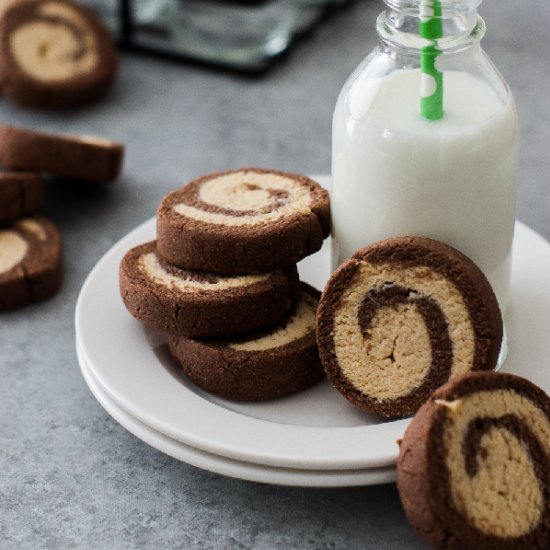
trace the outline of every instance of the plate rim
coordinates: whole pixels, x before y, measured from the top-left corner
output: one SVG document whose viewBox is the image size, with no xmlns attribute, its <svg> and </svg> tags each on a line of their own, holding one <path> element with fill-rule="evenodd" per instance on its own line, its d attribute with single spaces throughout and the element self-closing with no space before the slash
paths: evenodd
<svg viewBox="0 0 550 550">
<path fill-rule="evenodd" d="M 291 457 L 284 453 L 274 454 L 263 449 L 253 451 L 245 450 L 232 440 L 212 440 L 211 434 L 197 433 L 191 435 L 187 432 L 183 434 L 166 423 L 153 420 L 126 397 L 119 395 L 99 373 L 83 338 L 82 315 L 83 304 L 95 277 L 104 267 L 131 247 L 138 237 L 142 239 L 142 233 L 153 232 L 155 221 L 154 216 L 140 224 L 117 241 L 101 258 L 92 269 L 83 284 L 77 300 L 75 315 L 76 336 L 88 364 L 110 398 L 135 418 L 150 427 L 172 439 L 177 440 L 191 447 L 214 454 L 242 461 L 271 466 L 321 470 L 325 469 L 352 470 L 363 468 L 378 468 L 395 464 L 398 452 L 396 441 L 402 434 L 411 419 L 392 420 L 375 425 L 321 428 L 308 426 L 296 426 L 276 423 L 244 415 L 227 409 L 223 409 L 223 419 L 233 419 L 244 428 L 269 428 L 272 436 L 276 432 L 280 442 L 286 437 L 296 441 L 300 440 L 307 435 L 308 442 L 327 436 L 336 437 L 335 445 L 346 443 L 350 438 L 376 442 L 376 436 L 391 426 L 393 445 L 386 442 L 386 449 L 374 455 L 369 454 L 370 449 L 364 445 L 353 448 L 353 454 L 341 455 L 327 453 L 322 455 L 316 454 L 317 444 L 313 451 Z M 550 244 L 532 229 L 518 221 L 515 229 L 530 239 L 535 239 L 539 245 L 550 249 Z M 220 421 L 220 406 L 190 392 L 192 402 L 197 403 L 197 399 L 208 404 L 207 408 L 214 421 Z M 124 310 L 129 319 L 139 324 Z M 123 308 L 122 302 L 119 298 L 119 306 Z M 346 437 L 341 436 L 345 432 Z"/>
<path fill-rule="evenodd" d="M 79 342 L 76 340 L 76 349 L 79 366 L 85 382 L 92 395 L 105 411 L 126 430 L 144 443 L 177 460 L 205 470 L 226 476 L 256 482 L 287 486 L 324 488 L 381 485 L 395 482 L 396 470 L 394 466 L 353 470 L 313 470 L 272 466 L 233 459 L 198 449 L 168 437 L 134 417 L 109 397 L 95 378 L 92 370 L 81 353 Z"/>
<path fill-rule="evenodd" d="M 232 442 L 228 445 L 218 441 L 209 440 L 175 431 L 163 422 L 154 421 L 125 396 L 117 393 L 95 368 L 94 364 L 87 352 L 81 338 L 82 333 L 77 324 L 76 339 L 80 344 L 81 351 L 94 375 L 108 396 L 129 414 L 144 424 L 173 439 L 195 448 L 214 454 L 246 462 L 260 463 L 264 465 L 302 469 L 315 469 L 354 470 L 362 468 L 382 468 L 396 464 L 397 442 L 411 418 L 386 421 L 379 424 L 344 427 L 329 427 L 299 426 L 287 424 L 280 424 L 270 421 L 244 415 L 229 409 L 225 409 L 193 392 L 187 392 L 186 396 L 196 403 L 200 402 L 202 406 L 206 406 L 210 414 L 221 411 L 225 419 L 234 419 L 236 424 L 247 424 L 246 428 L 269 429 L 272 433 L 277 428 L 296 441 L 302 441 L 307 433 L 309 441 L 313 438 L 320 440 L 330 432 L 332 436 L 346 432 L 346 439 L 364 437 L 368 441 L 368 431 L 383 431 L 385 426 L 402 424 L 402 429 L 397 430 L 393 439 L 396 452 L 375 458 L 366 458 L 363 452 L 358 456 L 331 459 L 318 455 L 289 458 L 286 454 L 277 456 L 271 453 L 253 452 L 243 452 L 242 448 Z M 79 317 L 80 295 L 74 317 Z M 138 328 L 142 328 L 138 321 L 129 317 L 130 322 L 134 322 Z M 141 340 L 146 341 L 145 334 Z"/>
</svg>

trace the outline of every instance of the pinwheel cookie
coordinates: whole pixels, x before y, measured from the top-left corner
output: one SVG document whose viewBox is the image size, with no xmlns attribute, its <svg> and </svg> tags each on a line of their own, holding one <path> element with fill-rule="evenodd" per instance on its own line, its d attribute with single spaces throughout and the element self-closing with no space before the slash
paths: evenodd
<svg viewBox="0 0 550 550">
<path fill-rule="evenodd" d="M 315 315 L 320 293 L 302 282 L 300 299 L 290 313 L 275 326 L 237 338 L 218 340 L 194 340 L 182 337 L 169 337 L 169 345 L 172 355 L 179 362 L 184 373 L 200 387 L 228 399 L 243 401 L 254 401 L 278 398 L 306 389 L 324 377 L 324 373 L 318 354 L 315 337 Z"/>
<path fill-rule="evenodd" d="M 501 344 L 503 327 L 499 307 L 492 289 L 481 271 L 465 255 L 442 243 L 421 237 L 401 237 L 379 242 L 360 250 L 334 273 L 324 290 L 318 313 L 318 338 L 321 357 L 331 382 L 348 400 L 366 411 L 389 417 L 406 416 L 414 413 L 428 398 L 433 391 L 450 379 L 473 370 L 491 370 L 495 368 Z"/>
<path fill-rule="evenodd" d="M 19 220 L 9 227 L 0 229 L 0 311 L 10 310 L 27 304 L 44 300 L 56 293 L 60 286 L 62 273 L 61 243 L 59 234 L 54 224 L 45 218 L 36 216 Z"/>
<path fill-rule="evenodd" d="M 172 334 L 199 337 L 227 336 L 249 331 L 278 322 L 290 308 L 299 294 L 298 272 L 295 266 L 261 274 L 228 276 L 182 269 L 167 263 L 157 255 L 154 241 L 132 248 L 124 257 L 120 266 L 120 288 L 123 301 L 131 314 L 146 325 Z"/>
<path fill-rule="evenodd" d="M 249 168 L 207 175 L 166 196 L 160 204 L 157 217 L 157 239 L 159 255 L 169 262 L 190 269 L 232 274 L 263 272 L 294 264 L 306 256 L 318 250 L 330 231 L 329 197 L 326 191 L 307 177 L 295 174 L 257 168 Z"/>
<path fill-rule="evenodd" d="M 19 2 L 9 2 L 0 20 L 0 81 L 3 94 L 19 104 L 27 106 L 50 107 L 68 107 L 88 102 L 102 94 L 113 80 L 117 66 L 117 54 L 110 35 L 98 17 L 88 9 L 70 0 L 27 0 Z"/>
<path fill-rule="evenodd" d="M 124 145 L 103 138 L 81 135 L 72 135 L 56 133 L 49 133 L 12 126 L 0 126 L 0 166 L 16 170 L 29 170 L 65 178 L 73 178 L 86 181 L 100 183 L 108 183 L 117 178 L 121 170 L 124 156 Z"/>
<path fill-rule="evenodd" d="M 414 417 L 401 442 L 397 470 L 397 481 L 402 503 L 408 518 L 421 537 L 435 548 L 450 550 L 475 549 L 500 550 L 534 550 L 546 548 L 550 538 L 550 398 L 539 388 L 523 378 L 503 373 L 472 373 L 456 379 L 435 392 Z"/>
</svg>

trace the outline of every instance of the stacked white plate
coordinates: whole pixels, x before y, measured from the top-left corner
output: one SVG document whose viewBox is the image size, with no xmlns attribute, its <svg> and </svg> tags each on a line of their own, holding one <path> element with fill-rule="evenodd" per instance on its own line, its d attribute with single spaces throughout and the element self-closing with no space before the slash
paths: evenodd
<svg viewBox="0 0 550 550">
<path fill-rule="evenodd" d="M 410 420 L 388 421 L 366 414 L 352 406 L 325 381 L 295 396 L 264 403 L 236 403 L 219 398 L 198 388 L 181 374 L 168 352 L 164 335 L 145 328 L 127 312 L 119 296 L 118 267 L 122 256 L 132 247 L 155 238 L 155 219 L 150 219 L 119 241 L 94 267 L 82 288 L 76 308 L 76 347 L 82 374 L 92 393 L 109 414 L 128 430 L 146 443 L 179 460 L 217 473 L 249 480 L 288 485 L 325 487 L 378 484 L 394 481 L 398 442 Z M 518 221 L 514 243 L 512 286 L 512 301 L 506 316 L 509 353 L 502 370 L 525 376 L 550 393 L 550 339 L 547 334 L 550 323 L 550 244 Z M 299 264 L 301 279 L 321 290 L 330 273 L 329 242 L 320 251 Z"/>
</svg>

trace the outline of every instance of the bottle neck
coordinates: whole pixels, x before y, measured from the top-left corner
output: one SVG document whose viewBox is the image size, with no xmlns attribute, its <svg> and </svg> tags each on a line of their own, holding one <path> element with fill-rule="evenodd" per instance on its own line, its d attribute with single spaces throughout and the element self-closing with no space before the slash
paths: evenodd
<svg viewBox="0 0 550 550">
<path fill-rule="evenodd" d="M 381 13 L 377 21 L 377 31 L 383 43 L 390 47 L 402 49 L 413 49 L 418 50 L 430 46 L 434 46 L 443 53 L 460 51 L 479 43 L 485 32 L 485 23 L 477 13 L 477 7 L 482 0 L 383 0 L 387 6 L 385 11 Z M 439 29 L 436 38 L 432 33 L 431 38 L 426 38 L 426 34 L 420 30 L 428 25 Z"/>
</svg>

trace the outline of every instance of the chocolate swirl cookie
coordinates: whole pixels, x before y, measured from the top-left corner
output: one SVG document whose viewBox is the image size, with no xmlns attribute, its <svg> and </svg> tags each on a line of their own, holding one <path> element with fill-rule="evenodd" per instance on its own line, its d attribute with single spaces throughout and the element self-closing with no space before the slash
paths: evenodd
<svg viewBox="0 0 550 550">
<path fill-rule="evenodd" d="M 170 337 L 169 342 L 170 351 L 188 377 L 199 386 L 224 398 L 240 401 L 252 401 L 267 400 L 282 397 L 306 389 L 324 377 L 323 369 L 318 355 L 315 337 L 315 315 L 320 293 L 302 282 L 300 300 L 289 314 L 276 326 L 235 339 L 213 340 L 194 340 L 182 337 Z"/>
<path fill-rule="evenodd" d="M 329 197 L 326 191 L 307 177 L 295 174 L 257 168 L 249 168 L 207 175 L 166 196 L 158 209 L 157 222 L 158 253 L 171 263 L 191 269 L 232 274 L 263 272 L 294 264 L 306 256 L 318 250 L 330 231 Z"/>
<path fill-rule="evenodd" d="M 542 390 L 523 378 L 504 373 L 472 373 L 455 380 L 440 388 L 416 414 L 401 442 L 397 471 L 397 484 L 407 517 L 423 539 L 436 548 L 444 549 L 533 550 L 545 548 L 550 541 L 550 398 Z"/>
<path fill-rule="evenodd" d="M 116 179 L 121 171 L 124 154 L 124 147 L 120 144 L 103 138 L 81 135 L 71 135 L 55 133 L 47 133 L 11 126 L 0 126 L 0 166 L 15 170 L 28 170 L 46 173 L 50 175 L 65 178 L 73 178 L 85 181 L 99 183 L 109 183 Z"/>
<path fill-rule="evenodd" d="M 0 82 L 3 94 L 20 105 L 44 107 L 66 107 L 86 103 L 101 95 L 113 81 L 117 67 L 117 54 L 110 35 L 98 17 L 88 9 L 70 0 L 29 0 L 22 2 L 10 2 L 0 20 Z"/>
<path fill-rule="evenodd" d="M 169 264 L 156 255 L 156 242 L 150 242 L 131 249 L 124 257 L 120 266 L 120 289 L 123 300 L 129 312 L 146 325 L 172 334 L 194 337 L 227 336 L 250 331 L 279 321 L 299 296 L 299 282 L 296 266 L 267 273 L 237 276 L 228 276 L 185 270 Z"/>
<path fill-rule="evenodd" d="M 495 295 L 483 274 L 469 259 L 456 250 L 440 242 L 418 237 L 400 237 L 379 242 L 360 250 L 334 273 L 323 292 L 318 314 L 318 334 L 320 354 L 331 382 L 348 400 L 366 411 L 389 417 L 406 416 L 414 413 L 435 389 L 450 379 L 473 370 L 492 370 L 496 366 L 502 338 L 502 321 Z"/>
<path fill-rule="evenodd" d="M 6 222 L 14 220 L 37 213 L 43 207 L 44 197 L 44 185 L 42 179 L 39 174 L 28 172 L 20 172 L 0 171 L 0 222 Z"/>
<path fill-rule="evenodd" d="M 52 222 L 43 217 L 38 216 L 19 220 L 9 227 L 0 230 L 0 311 L 10 310 L 27 304 L 44 300 L 55 294 L 61 285 L 62 269 L 61 246 L 60 235 Z"/>
</svg>

